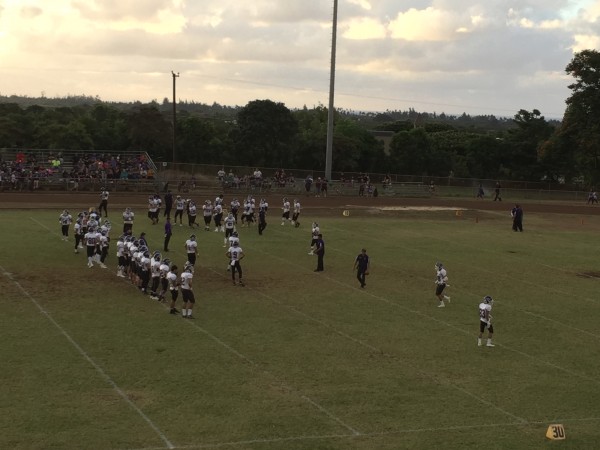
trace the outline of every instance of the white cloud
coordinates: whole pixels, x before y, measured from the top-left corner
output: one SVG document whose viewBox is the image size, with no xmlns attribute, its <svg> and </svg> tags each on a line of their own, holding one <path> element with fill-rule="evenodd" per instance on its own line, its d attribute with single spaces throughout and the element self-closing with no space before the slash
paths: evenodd
<svg viewBox="0 0 600 450">
<path fill-rule="evenodd" d="M 177 85 L 181 97 L 209 103 L 242 104 L 256 98 L 272 98 L 292 106 L 312 105 L 327 102 L 333 2 L 320 0 L 201 0 L 0 0 L 0 84 L 2 94 L 61 95 L 74 92 L 100 96 L 106 100 L 147 100 L 169 96 L 171 69 L 182 73 Z M 600 0 L 339 0 L 337 99 L 339 106 L 356 109 L 405 109 L 409 107 L 425 110 L 472 112 L 501 111 L 510 116 L 530 104 L 548 115 L 561 115 L 568 92 L 564 69 L 576 50 L 600 47 Z"/>
</svg>

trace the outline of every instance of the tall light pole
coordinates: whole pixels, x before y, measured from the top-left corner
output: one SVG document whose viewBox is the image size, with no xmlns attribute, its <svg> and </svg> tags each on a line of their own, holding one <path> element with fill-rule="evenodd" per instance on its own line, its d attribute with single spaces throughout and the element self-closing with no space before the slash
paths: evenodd
<svg viewBox="0 0 600 450">
<path fill-rule="evenodd" d="M 172 70 L 173 86 L 173 131 L 172 154 L 172 161 L 174 165 L 176 162 L 176 79 L 181 75 L 174 73 Z"/>
<path fill-rule="evenodd" d="M 333 9 L 332 43 L 331 54 L 330 81 L 329 95 L 328 116 L 327 139 L 325 176 L 328 180 L 332 180 L 332 154 L 333 144 L 334 122 L 334 100 L 335 78 L 336 49 L 337 31 L 338 0 L 334 0 Z"/>
</svg>

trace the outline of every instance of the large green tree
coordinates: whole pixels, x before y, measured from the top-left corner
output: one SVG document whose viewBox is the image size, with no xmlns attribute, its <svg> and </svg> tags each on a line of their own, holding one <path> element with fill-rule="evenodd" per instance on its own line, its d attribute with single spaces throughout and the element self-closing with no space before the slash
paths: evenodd
<svg viewBox="0 0 600 450">
<path fill-rule="evenodd" d="M 235 135 L 239 158 L 241 164 L 265 167 L 289 167 L 294 158 L 295 147 L 298 131 L 298 124 L 291 112 L 283 103 L 276 103 L 270 100 L 256 100 L 250 102 L 239 111 L 237 118 L 238 131 Z"/>
<path fill-rule="evenodd" d="M 576 81 L 569 86 L 572 92 L 571 96 L 566 100 L 567 107 L 560 127 L 540 148 L 541 160 L 545 170 L 554 178 L 564 176 L 567 180 L 575 176 L 584 176 L 587 183 L 596 185 L 600 180 L 600 111 L 600 53 L 595 50 L 585 50 L 575 54 L 572 60 L 566 67 L 566 73 L 573 76 Z"/>
</svg>

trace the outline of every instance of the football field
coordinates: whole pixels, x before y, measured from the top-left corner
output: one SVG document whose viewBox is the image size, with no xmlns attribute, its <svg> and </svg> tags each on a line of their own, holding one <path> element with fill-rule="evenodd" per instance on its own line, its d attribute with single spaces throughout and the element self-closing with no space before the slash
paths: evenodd
<svg viewBox="0 0 600 450">
<path fill-rule="evenodd" d="M 524 233 L 512 233 L 509 212 L 404 211 L 400 212 L 352 211 L 349 217 L 316 210 L 303 212 L 301 228 L 280 225 L 280 210 L 271 208 L 264 236 L 259 236 L 255 227 L 239 228 L 246 287 L 232 286 L 221 233 L 196 229 L 200 257 L 194 274 L 195 320 L 169 315 L 167 305 L 144 296 L 130 282 L 116 276 L 115 242 L 123 226 L 118 213 L 113 214 L 112 243 L 106 269 L 87 267 L 85 253 L 74 254 L 72 235 L 68 242 L 61 241 L 58 210 L 2 210 L 0 217 L 0 286 L 2 293 L 0 361 L 0 449 L 80 449 L 135 450 L 223 448 L 234 449 L 526 449 L 549 448 L 592 449 L 600 447 L 600 266 L 597 247 L 600 216 L 525 214 Z M 478 305 L 486 294 L 494 297 L 494 348 L 476 346 L 479 329 Z M 315 274 L 316 257 L 308 255 L 311 221 L 318 221 L 326 244 L 325 272 Z M 145 230 L 151 250 L 162 250 L 163 224 L 151 225 L 140 206 L 133 231 L 136 236 Z M 448 272 L 450 303 L 439 309 L 434 285 L 436 260 L 443 262 Z M 167 256 L 181 268 L 185 260 L 184 243 L 192 230 L 176 225 Z M 361 289 L 352 264 L 363 246 L 372 260 L 366 287 Z M 564 424 L 566 440 L 554 443 L 545 437 L 549 424 Z"/>
</svg>

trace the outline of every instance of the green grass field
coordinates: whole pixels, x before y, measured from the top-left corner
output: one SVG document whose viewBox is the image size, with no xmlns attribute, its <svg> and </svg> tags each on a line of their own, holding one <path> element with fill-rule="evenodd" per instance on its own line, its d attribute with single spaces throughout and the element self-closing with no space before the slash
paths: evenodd
<svg viewBox="0 0 600 450">
<path fill-rule="evenodd" d="M 115 276 L 114 244 L 107 263 L 110 269 L 87 268 L 84 254 L 74 255 L 72 245 L 60 240 L 59 211 L 3 211 L 0 220 L 0 284 L 2 299 L 0 361 L 0 449 L 190 449 L 213 448 L 254 449 L 456 449 L 473 448 L 524 449 L 551 448 L 591 449 L 600 447 L 600 269 L 595 247 L 600 217 L 525 214 L 525 233 L 512 233 L 508 214 L 466 212 L 458 218 L 453 212 L 352 213 L 350 217 L 304 215 L 302 228 L 281 227 L 276 209 L 262 238 L 254 228 L 240 228 L 245 287 L 231 286 L 221 234 L 197 230 L 200 257 L 194 280 L 196 321 L 169 315 L 166 306 L 141 295 L 130 283 Z M 478 304 L 486 294 L 494 296 L 495 348 L 477 347 Z M 316 259 L 308 255 L 311 220 L 319 221 L 327 244 L 324 273 L 315 274 Z M 452 302 L 445 308 L 436 308 L 434 263 L 439 259 L 447 266 Z M 360 289 L 351 266 L 361 247 L 366 247 L 373 262 L 366 289 Z M 181 267 L 184 261 L 183 243 L 191 231 L 175 226 L 169 257 Z M 155 227 L 139 216 L 133 232 L 147 231 L 152 249 L 162 249 L 162 223 Z M 553 443 L 544 436 L 551 423 L 563 423 L 567 440 Z M 112 239 L 119 235 L 121 223 L 114 218 Z"/>
</svg>

